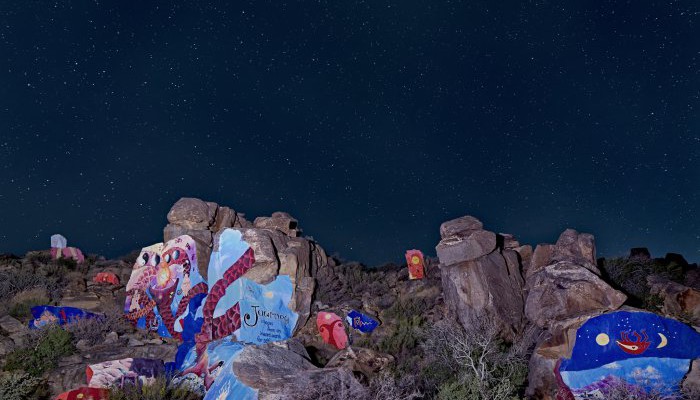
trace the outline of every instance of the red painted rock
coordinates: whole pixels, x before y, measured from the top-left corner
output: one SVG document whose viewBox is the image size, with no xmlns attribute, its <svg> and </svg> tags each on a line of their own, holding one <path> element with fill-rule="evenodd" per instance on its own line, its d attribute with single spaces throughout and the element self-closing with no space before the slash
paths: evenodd
<svg viewBox="0 0 700 400">
<path fill-rule="evenodd" d="M 101 388 L 82 387 L 77 389 L 76 389 L 59 394 L 54 400 L 107 400 L 109 397 L 109 389 Z"/>
<path fill-rule="evenodd" d="M 93 279 L 93 281 L 97 283 L 102 283 L 114 285 L 119 285 L 119 279 L 114 273 L 106 272 L 99 272 Z"/>
<path fill-rule="evenodd" d="M 413 280 L 416 279 L 423 279 L 424 275 L 425 264 L 424 259 L 423 253 L 419 250 L 408 250 L 405 255 L 408 267 L 409 273 L 409 278 Z"/>
<path fill-rule="evenodd" d="M 341 318 L 336 314 L 329 312 L 319 312 L 317 319 L 317 327 L 321 336 L 325 342 L 339 349 L 344 349 L 348 343 L 348 338 Z"/>
</svg>

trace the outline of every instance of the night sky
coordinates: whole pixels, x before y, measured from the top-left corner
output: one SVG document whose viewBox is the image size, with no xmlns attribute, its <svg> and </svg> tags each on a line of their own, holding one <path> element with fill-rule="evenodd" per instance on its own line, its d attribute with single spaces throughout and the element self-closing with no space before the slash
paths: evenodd
<svg viewBox="0 0 700 400">
<path fill-rule="evenodd" d="M 691 262 L 700 260 L 700 5 L 695 1 L 553 1 L 549 2 L 461 1 L 179 1 L 61 1 L 1 0 L 0 13 L 0 253 L 49 248 L 49 235 L 60 232 L 83 251 L 114 257 L 161 240 L 168 209 L 179 197 L 198 197 L 244 211 L 249 219 L 279 210 L 287 211 L 329 252 L 370 265 L 401 260 L 406 249 L 417 248 L 434 255 L 440 222 L 469 213 L 480 218 L 490 230 L 513 233 L 524 243 L 553 242 L 567 226 L 596 235 L 599 256 L 625 255 L 630 247 L 647 246 L 655 256 L 679 251 Z"/>
</svg>

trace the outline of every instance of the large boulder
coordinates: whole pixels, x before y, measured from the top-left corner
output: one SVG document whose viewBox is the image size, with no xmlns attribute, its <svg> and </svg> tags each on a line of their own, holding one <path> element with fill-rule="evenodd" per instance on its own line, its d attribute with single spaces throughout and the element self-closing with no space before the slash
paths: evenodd
<svg viewBox="0 0 700 400">
<path fill-rule="evenodd" d="M 577 329 L 591 317 L 596 314 L 592 314 L 557 322 L 541 335 L 530 358 L 528 368 L 528 386 L 525 393 L 527 397 L 545 400 L 554 400 L 560 387 L 555 371 L 557 361 L 571 357 L 576 338 Z"/>
<path fill-rule="evenodd" d="M 258 399 L 263 400 L 279 400 L 286 399 L 288 395 L 304 393 L 326 386 L 329 382 L 341 381 L 353 386 L 360 388 L 361 384 L 355 379 L 349 370 L 342 368 L 318 368 L 311 363 L 303 347 L 292 340 L 287 342 L 274 342 L 259 346 L 246 346 L 238 355 L 232 364 L 233 373 L 243 384 L 258 391 Z"/>
<path fill-rule="evenodd" d="M 556 322 L 586 314 L 593 314 L 618 309 L 626 299 L 625 295 L 611 287 L 591 271 L 581 266 L 568 261 L 561 261 L 554 264 L 545 266 L 528 279 L 528 295 L 525 305 L 525 313 L 530 320 L 540 327 L 547 327 Z"/>
<path fill-rule="evenodd" d="M 436 248 L 440 263 L 442 284 L 446 303 L 451 312 L 455 314 L 462 324 L 467 324 L 475 317 L 488 314 L 498 323 L 503 337 L 512 340 L 523 327 L 525 320 L 523 312 L 524 306 L 523 280 L 521 275 L 520 256 L 516 251 L 503 247 L 506 237 L 482 229 L 483 225 L 475 218 L 467 216 L 443 223 L 440 230 L 442 239 Z M 514 247 L 517 243 L 513 236 L 508 236 L 508 243 Z"/>
<path fill-rule="evenodd" d="M 194 198 L 182 198 L 173 205 L 167 216 L 169 223 L 164 229 L 164 240 L 167 241 L 182 235 L 189 235 L 196 242 L 198 266 L 201 275 L 206 278 L 208 266 L 212 251 L 218 250 L 219 233 L 228 227 L 242 232 L 243 239 L 254 249 L 255 261 L 253 267 L 243 276 L 260 284 L 270 283 L 279 275 L 288 275 L 294 285 L 294 293 L 289 307 L 299 314 L 298 327 L 303 326 L 309 314 L 316 283 L 313 274 L 323 271 L 327 263 L 327 256 L 321 247 L 309 239 L 298 237 L 301 231 L 297 220 L 287 213 L 275 212 L 269 217 L 257 217 L 254 224 L 244 219 L 244 215 L 224 206 Z"/>
<path fill-rule="evenodd" d="M 167 215 L 169 224 L 164 228 L 164 242 L 183 235 L 188 235 L 193 238 L 197 246 L 197 262 L 200 273 L 203 277 L 207 277 L 207 270 L 213 246 L 214 235 L 222 229 L 233 227 L 251 227 L 251 223 L 245 220 L 244 215 L 229 208 L 221 206 L 213 202 L 208 202 L 195 198 L 180 198 L 171 208 Z"/>
<path fill-rule="evenodd" d="M 207 202 L 194 198 L 181 198 L 173 205 L 167 215 L 168 221 L 172 224 L 178 225 L 184 228 L 196 230 L 206 230 L 212 225 L 218 206 L 216 203 Z"/>
<path fill-rule="evenodd" d="M 464 216 L 442 223 L 440 227 L 440 234 L 442 239 L 454 236 L 459 236 L 472 231 L 483 230 L 483 223 L 474 217 L 470 216 Z"/>
<path fill-rule="evenodd" d="M 573 229 L 566 229 L 560 236 L 555 244 L 540 244 L 535 248 L 530 265 L 526 272 L 526 278 L 537 272 L 544 267 L 560 261 L 569 261 L 582 266 L 599 276 L 601 274 L 596 265 L 595 251 L 595 243 L 593 235 L 586 233 L 580 233 Z"/>
<path fill-rule="evenodd" d="M 297 237 L 301 232 L 297 220 L 287 213 L 283 212 L 274 212 L 271 217 L 260 217 L 256 218 L 253 224 L 255 228 L 269 229 L 282 231 L 286 236 Z"/>
<path fill-rule="evenodd" d="M 233 228 L 241 232 L 244 240 L 253 248 L 255 256 L 254 266 L 242 276 L 258 283 L 263 284 L 269 283 L 279 275 L 285 275 L 289 276 L 294 286 L 294 292 L 289 307 L 299 314 L 298 328 L 304 325 L 309 316 L 312 299 L 316 284 L 315 280 L 312 276 L 312 271 L 324 268 L 326 264 L 325 253 L 319 245 L 305 238 L 291 237 L 277 230 L 273 230 L 253 228 Z"/>
<path fill-rule="evenodd" d="M 443 223 L 440 228 L 441 240 L 436 247 L 437 254 L 441 264 L 446 265 L 456 264 L 460 262 L 473 260 L 492 252 L 497 248 L 497 235 L 493 232 L 483 230 L 483 224 L 477 219 L 471 216 L 464 216 L 459 218 L 449 221 Z"/>
</svg>

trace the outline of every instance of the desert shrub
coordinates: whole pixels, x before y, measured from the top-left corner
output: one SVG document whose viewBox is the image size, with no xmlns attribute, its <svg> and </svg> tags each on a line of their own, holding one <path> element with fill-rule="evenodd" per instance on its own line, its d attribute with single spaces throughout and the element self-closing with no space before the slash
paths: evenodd
<svg viewBox="0 0 700 400">
<path fill-rule="evenodd" d="M 48 304 L 49 300 L 46 298 L 36 298 L 32 299 L 29 299 L 25 301 L 18 303 L 13 304 L 9 310 L 9 314 L 13 317 L 19 319 L 24 319 L 31 316 L 31 308 L 35 306 Z"/>
<path fill-rule="evenodd" d="M 125 333 L 132 332 L 133 329 L 129 322 L 125 319 L 122 312 L 116 308 L 112 308 L 105 311 L 105 313 L 95 318 L 79 318 L 66 325 L 65 329 L 72 334 L 75 343 L 81 340 L 85 340 L 88 345 L 92 346 L 103 342 L 106 338 L 107 334 L 111 332 L 115 332 L 120 335 Z"/>
<path fill-rule="evenodd" d="M 21 292 L 30 289 L 38 287 L 44 287 L 46 283 L 45 277 L 35 274 L 32 272 L 20 269 L 11 270 L 0 272 L 0 298 L 5 299 L 9 299 Z"/>
<path fill-rule="evenodd" d="M 368 400 L 412 400 L 422 398 L 422 394 L 413 388 L 414 377 L 408 375 L 398 379 L 388 373 L 381 374 L 371 380 L 368 387 L 361 384 L 347 371 L 341 370 L 336 374 L 327 373 L 319 382 L 309 386 L 295 386 L 285 393 L 284 400 L 355 400 L 359 399 Z"/>
<path fill-rule="evenodd" d="M 601 266 L 603 275 L 616 286 L 624 291 L 629 297 L 629 301 L 631 305 L 653 311 L 657 311 L 659 306 L 662 304 L 662 299 L 651 294 L 647 279 L 651 275 L 657 275 L 675 282 L 683 283 L 684 276 L 683 267 L 673 262 L 668 263 L 651 260 L 633 260 L 622 258 L 614 258 L 612 259 L 605 259 Z"/>
<path fill-rule="evenodd" d="M 370 395 L 370 399 L 375 400 L 410 400 L 423 398 L 422 393 L 416 389 L 416 377 L 410 374 L 403 374 L 398 378 L 389 373 L 382 373 L 371 380 L 369 388 Z"/>
<path fill-rule="evenodd" d="M 37 330 L 34 336 L 30 336 L 27 345 L 24 347 L 16 349 L 7 355 L 6 361 L 4 369 L 8 371 L 23 371 L 33 376 L 40 376 L 46 371 L 53 369 L 57 364 L 58 360 L 75 352 L 75 348 L 72 341 L 72 334 L 64 330 L 57 326 L 50 326 L 40 330 Z"/>
<path fill-rule="evenodd" d="M 0 378 L 0 399 L 7 400 L 21 400 L 48 399 L 50 394 L 46 382 L 42 379 L 28 374 L 24 372 L 13 372 L 4 374 Z"/>
<path fill-rule="evenodd" d="M 445 320 L 436 323 L 426 331 L 425 340 L 422 346 L 431 368 L 442 372 L 432 375 L 433 380 L 430 385 L 436 392 L 439 399 L 455 398 L 466 399 L 491 399 L 496 400 L 517 399 L 524 390 L 527 376 L 527 365 L 529 352 L 535 340 L 535 331 L 530 329 L 524 333 L 511 344 L 507 344 L 500 338 L 498 325 L 487 315 L 474 316 L 468 321 L 466 330 L 456 322 Z"/>
<path fill-rule="evenodd" d="M 202 396 L 189 390 L 183 386 L 178 386 L 171 384 L 166 378 L 156 378 L 153 382 L 142 385 L 126 385 L 123 387 L 117 387 L 111 388 L 109 398 L 111 400 L 201 400 Z"/>
</svg>

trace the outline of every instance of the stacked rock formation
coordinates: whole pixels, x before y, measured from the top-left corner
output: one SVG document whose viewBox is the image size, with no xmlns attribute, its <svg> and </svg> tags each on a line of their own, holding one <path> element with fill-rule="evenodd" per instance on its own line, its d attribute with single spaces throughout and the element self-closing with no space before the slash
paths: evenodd
<svg viewBox="0 0 700 400">
<path fill-rule="evenodd" d="M 529 368 L 529 385 L 526 395 L 544 399 L 553 399 L 557 390 L 557 383 L 554 371 L 557 360 L 570 357 L 576 338 L 576 330 L 591 317 L 620 308 L 626 300 L 626 296 L 609 285 L 600 277 L 600 272 L 596 266 L 595 241 L 592 235 L 567 229 L 560 236 L 556 244 L 541 244 L 537 246 L 525 274 L 528 294 L 525 306 L 525 313 L 528 319 L 541 328 L 546 329 L 531 358 Z"/>
<path fill-rule="evenodd" d="M 255 256 L 255 265 L 243 276 L 260 284 L 267 284 L 280 275 L 289 275 L 295 288 L 290 308 L 299 314 L 298 327 L 303 326 L 309 315 L 315 284 L 312 272 L 324 269 L 328 261 L 325 251 L 316 243 L 306 238 L 299 237 L 301 230 L 296 219 L 284 212 L 275 212 L 269 217 L 257 217 L 253 224 L 245 219 L 244 215 L 224 206 L 194 198 L 181 198 L 172 207 L 167 216 L 169 223 L 164 229 L 164 242 L 182 235 L 190 235 L 197 244 L 198 267 L 202 276 L 207 277 L 207 269 L 212 251 L 218 251 L 218 235 L 225 227 L 241 231 L 244 240 L 253 248 Z"/>
<path fill-rule="evenodd" d="M 504 338 L 512 340 L 525 325 L 524 310 L 524 282 L 521 274 L 520 255 L 514 249 L 520 246 L 511 235 L 501 235 L 483 229 L 483 224 L 474 217 L 466 216 L 443 223 L 440 228 L 441 240 L 436 249 L 440 264 L 445 302 L 461 323 L 466 326 L 471 319 L 480 317 L 486 314 L 498 324 Z"/>
</svg>

